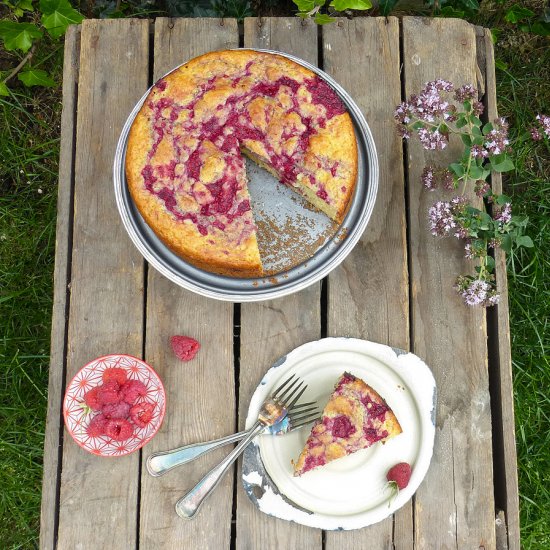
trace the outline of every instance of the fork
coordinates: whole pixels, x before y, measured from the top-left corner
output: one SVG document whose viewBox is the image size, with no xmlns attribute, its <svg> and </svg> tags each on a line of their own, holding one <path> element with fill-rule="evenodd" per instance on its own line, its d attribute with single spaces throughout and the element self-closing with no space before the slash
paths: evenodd
<svg viewBox="0 0 550 550">
<path fill-rule="evenodd" d="M 257 421 L 246 433 L 245 437 L 233 450 L 230 454 L 209 472 L 186 494 L 176 503 L 176 511 L 179 516 L 185 519 L 192 519 L 208 496 L 215 488 L 233 463 L 240 455 L 253 438 L 257 436 L 265 427 L 271 426 L 283 420 L 287 415 L 287 411 L 292 408 L 307 389 L 307 385 L 294 374 L 275 389 L 273 393 L 263 403 L 259 412 Z"/>
<path fill-rule="evenodd" d="M 247 437 L 248 431 L 242 431 L 237 433 L 214 440 L 186 445 L 175 449 L 153 453 L 147 458 L 146 465 L 149 474 L 155 477 L 161 476 L 176 467 L 190 462 L 213 450 L 228 444 L 237 442 Z M 319 417 L 320 413 L 315 401 L 296 405 L 289 410 L 287 416 L 281 421 L 269 427 L 263 428 L 266 434 L 278 435 L 287 433 L 305 425 Z"/>
</svg>

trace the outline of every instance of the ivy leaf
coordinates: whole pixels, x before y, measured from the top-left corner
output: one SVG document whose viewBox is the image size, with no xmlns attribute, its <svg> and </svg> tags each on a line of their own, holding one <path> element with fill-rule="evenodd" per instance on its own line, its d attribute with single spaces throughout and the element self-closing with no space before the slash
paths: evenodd
<svg viewBox="0 0 550 550">
<path fill-rule="evenodd" d="M 504 172 L 509 171 L 514 169 L 514 164 L 510 158 L 505 158 L 503 161 L 496 163 L 493 160 L 492 165 L 492 169 L 496 171 L 497 172 Z"/>
<path fill-rule="evenodd" d="M 507 12 L 505 16 L 505 20 L 510 23 L 516 23 L 526 18 L 534 16 L 536 14 L 532 10 L 523 7 L 517 4 L 513 5 Z"/>
<path fill-rule="evenodd" d="M 41 38 L 43 34 L 34 24 L 28 23 L 23 23 L 8 21 L 0 21 L 0 37 L 4 42 L 5 49 L 9 51 L 17 49 L 21 50 L 24 53 L 28 51 L 32 45 L 34 39 Z"/>
<path fill-rule="evenodd" d="M 534 244 L 532 240 L 529 236 L 521 236 L 517 238 L 516 243 L 518 247 L 523 247 L 530 248 L 534 247 Z"/>
<path fill-rule="evenodd" d="M 5 82 L 0 82 L 0 96 L 10 96 L 8 88 Z"/>
<path fill-rule="evenodd" d="M 302 18 L 304 14 L 308 15 L 311 10 L 313 10 L 313 9 L 315 5 L 313 0 L 293 0 L 294 3 L 298 8 L 301 13 L 299 14 Z"/>
<path fill-rule="evenodd" d="M 18 79 L 24 83 L 26 87 L 37 86 L 53 87 L 57 84 L 44 70 L 32 68 L 22 72 L 18 75 Z"/>
<path fill-rule="evenodd" d="M 371 8 L 372 4 L 370 0 L 333 0 L 329 5 L 339 12 L 351 9 L 360 10 L 366 10 Z"/>
<path fill-rule="evenodd" d="M 58 38 L 63 35 L 70 24 L 79 24 L 84 18 L 81 14 L 72 7 L 68 0 L 40 0 L 40 10 L 43 14 L 42 19 L 42 23 L 52 38 Z"/>
<path fill-rule="evenodd" d="M 320 25 L 326 24 L 329 23 L 336 21 L 336 19 L 326 14 L 322 14 L 318 12 L 317 11 L 314 18 L 314 22 Z"/>
<path fill-rule="evenodd" d="M 550 36 L 550 23 L 546 21 L 536 21 L 530 26 L 529 32 L 536 35 L 543 36 Z"/>
</svg>

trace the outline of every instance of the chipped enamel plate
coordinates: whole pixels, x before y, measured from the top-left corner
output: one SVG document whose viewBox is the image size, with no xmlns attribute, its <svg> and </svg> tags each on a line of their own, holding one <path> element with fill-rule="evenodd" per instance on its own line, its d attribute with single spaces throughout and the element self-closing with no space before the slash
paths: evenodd
<svg viewBox="0 0 550 550">
<path fill-rule="evenodd" d="M 428 469 L 433 451 L 436 386 L 431 370 L 420 358 L 411 353 L 368 341 L 348 338 L 327 338 L 300 346 L 277 362 L 266 374 L 253 395 L 247 417 L 247 427 L 251 427 L 256 419 L 262 402 L 279 383 L 291 374 L 297 374 L 309 384 L 302 401 L 316 400 L 321 408 L 325 406 L 339 377 L 345 370 L 362 379 L 379 393 L 393 410 L 403 429 L 402 433 L 383 444 L 379 443 L 309 472 L 298 478 L 293 476 L 292 460 L 297 460 L 310 431 L 309 426 L 279 437 L 265 435 L 257 438 L 245 451 L 242 472 L 242 481 L 249 498 L 261 511 L 279 518 L 327 530 L 347 530 L 361 528 L 377 522 L 392 514 L 410 499 L 422 481 Z M 408 486 L 395 497 L 386 485 L 386 472 L 398 462 L 408 462 L 412 468 L 412 475 Z"/>
</svg>

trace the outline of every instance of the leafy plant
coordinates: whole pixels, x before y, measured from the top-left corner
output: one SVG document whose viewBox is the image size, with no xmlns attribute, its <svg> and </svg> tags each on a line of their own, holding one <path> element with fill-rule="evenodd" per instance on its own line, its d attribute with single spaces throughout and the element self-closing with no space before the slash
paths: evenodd
<svg viewBox="0 0 550 550">
<path fill-rule="evenodd" d="M 14 3 L 9 0 L 3 0 L 16 18 L 25 17 L 34 22 L 22 21 L 0 21 L 0 37 L 7 51 L 18 51 L 24 54 L 19 64 L 0 81 L 0 95 L 7 96 L 9 92 L 7 83 L 17 75 L 18 79 L 27 87 L 36 86 L 55 86 L 55 81 L 43 70 L 30 66 L 37 44 L 43 38 L 45 31 L 54 39 L 58 39 L 63 36 L 69 24 L 78 24 L 85 18 L 72 7 L 68 0 L 40 0 L 38 12 L 33 11 L 32 0 L 18 0 Z"/>
<path fill-rule="evenodd" d="M 371 8 L 372 4 L 370 0 L 293 0 L 294 4 L 298 7 L 298 16 L 304 19 L 311 18 L 318 24 L 323 25 L 337 20 L 333 17 L 339 13 L 350 13 L 350 10 L 367 10 Z"/>
<path fill-rule="evenodd" d="M 477 100 L 478 92 L 472 85 L 465 85 L 455 90 L 453 83 L 441 79 L 427 83 L 419 95 L 414 95 L 397 107 L 395 114 L 400 135 L 408 139 L 415 133 L 425 149 L 434 151 L 446 149 L 450 134 L 456 134 L 465 146 L 459 160 L 445 167 L 429 165 L 424 168 L 421 178 L 425 187 L 430 190 L 440 187 L 449 191 L 460 189 L 460 194 L 448 201 L 439 200 L 429 209 L 428 216 L 431 233 L 435 236 L 454 236 L 464 241 L 465 257 L 476 261 L 475 275 L 462 275 L 457 278 L 455 288 L 467 305 L 491 306 L 498 303 L 499 296 L 494 281 L 495 262 L 490 250 L 499 247 L 509 254 L 514 247 L 534 247 L 531 238 L 524 234 L 529 218 L 512 215 L 511 199 L 507 196 L 494 194 L 486 180 L 492 171 L 506 172 L 514 169 L 514 164 L 510 156 L 511 150 L 507 123 L 504 118 L 483 124 L 480 118 L 484 106 Z M 532 130 L 532 136 L 542 138 L 550 132 L 550 117 L 538 116 L 538 127 Z M 465 195 L 468 186 L 472 187 L 478 197 L 485 200 L 485 208 L 481 209 L 472 206 Z M 444 94 L 452 92 L 459 107 L 445 98 Z"/>
</svg>

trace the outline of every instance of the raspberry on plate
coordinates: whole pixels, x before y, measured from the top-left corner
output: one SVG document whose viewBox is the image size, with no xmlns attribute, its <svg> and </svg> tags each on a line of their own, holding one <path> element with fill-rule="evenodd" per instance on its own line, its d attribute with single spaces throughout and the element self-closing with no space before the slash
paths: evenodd
<svg viewBox="0 0 550 550">
<path fill-rule="evenodd" d="M 120 386 L 116 380 L 109 380 L 102 385 L 98 387 L 98 396 L 99 402 L 103 405 L 117 403 L 121 400 L 120 390 Z"/>
<path fill-rule="evenodd" d="M 106 427 L 108 420 L 103 414 L 98 414 L 92 418 L 87 428 L 86 429 L 86 433 L 91 437 L 99 437 L 106 434 Z"/>
<path fill-rule="evenodd" d="M 105 429 L 106 435 L 117 441 L 124 441 L 131 437 L 134 432 L 134 428 L 128 420 L 116 418 L 108 420 Z"/>
<path fill-rule="evenodd" d="M 104 383 L 114 379 L 121 387 L 127 380 L 126 370 L 122 368 L 116 367 L 108 368 L 103 371 L 102 375 L 102 379 Z"/>
<path fill-rule="evenodd" d="M 84 396 L 84 400 L 85 404 L 93 410 L 101 410 L 103 404 L 100 400 L 98 394 L 100 386 L 96 386 L 89 390 Z"/>
<path fill-rule="evenodd" d="M 107 404 L 102 407 L 102 413 L 107 419 L 120 418 L 126 419 L 129 415 L 130 411 L 130 405 L 123 401 L 117 403 Z"/>
<path fill-rule="evenodd" d="M 139 397 L 143 397 L 147 395 L 147 388 L 144 383 L 138 380 L 131 379 L 127 381 L 121 389 L 121 399 L 127 403 L 133 405 Z"/>
<path fill-rule="evenodd" d="M 146 426 L 151 422 L 155 405 L 154 403 L 146 402 L 135 404 L 130 410 L 130 416 L 135 425 L 140 428 L 144 428 Z"/>
<path fill-rule="evenodd" d="M 175 354 L 180 360 L 185 361 L 189 361 L 193 359 L 200 348 L 199 342 L 191 337 L 179 335 L 175 335 L 170 338 L 170 342 L 173 350 Z"/>
</svg>

